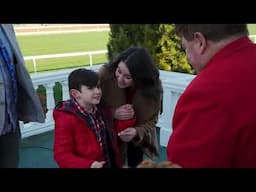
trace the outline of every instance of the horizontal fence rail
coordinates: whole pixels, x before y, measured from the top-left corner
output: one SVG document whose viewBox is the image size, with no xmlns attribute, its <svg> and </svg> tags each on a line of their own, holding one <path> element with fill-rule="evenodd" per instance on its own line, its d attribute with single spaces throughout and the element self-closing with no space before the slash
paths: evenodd
<svg viewBox="0 0 256 192">
<path fill-rule="evenodd" d="M 37 71 L 37 65 L 36 60 L 42 59 L 59 58 L 69 57 L 80 56 L 88 55 L 90 60 L 90 66 L 94 65 L 93 64 L 93 60 L 92 56 L 95 55 L 101 54 L 105 54 L 109 51 L 105 50 L 99 50 L 95 51 L 91 51 L 79 52 L 68 53 L 52 54 L 43 55 L 31 56 L 25 56 L 24 59 L 25 61 L 30 60 L 34 61 L 33 62 L 33 67 L 35 74 Z"/>
</svg>

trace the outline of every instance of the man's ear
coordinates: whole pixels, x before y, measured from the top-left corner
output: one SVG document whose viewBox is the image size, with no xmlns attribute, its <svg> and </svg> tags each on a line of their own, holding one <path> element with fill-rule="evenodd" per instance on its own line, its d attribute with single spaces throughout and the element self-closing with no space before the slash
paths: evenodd
<svg viewBox="0 0 256 192">
<path fill-rule="evenodd" d="M 70 95 L 72 98 L 79 99 L 80 95 L 80 91 L 79 91 L 75 89 L 70 89 Z"/>
<path fill-rule="evenodd" d="M 197 43 L 196 47 L 198 52 L 200 53 L 198 54 L 203 54 L 206 49 L 207 45 L 207 41 L 205 37 L 202 33 L 199 32 L 195 32 L 194 35 L 194 39 L 195 39 Z"/>
</svg>

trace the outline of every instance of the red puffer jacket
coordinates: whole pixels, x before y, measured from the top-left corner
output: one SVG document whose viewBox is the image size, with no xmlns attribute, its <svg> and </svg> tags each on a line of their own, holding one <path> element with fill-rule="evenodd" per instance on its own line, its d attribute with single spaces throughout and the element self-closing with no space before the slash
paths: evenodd
<svg viewBox="0 0 256 192">
<path fill-rule="evenodd" d="M 82 118 L 78 116 L 71 110 L 67 111 L 63 105 L 64 104 L 59 104 L 58 109 L 54 108 L 53 116 L 55 121 L 54 150 L 54 158 L 61 169 L 62 168 L 89 168 L 93 161 L 103 161 L 104 159 L 103 152 L 97 139 L 95 134 L 88 126 Z M 121 167 L 119 151 L 117 144 L 117 137 L 111 125 L 106 125 L 108 131 L 111 136 L 111 144 L 114 152 L 113 156 L 115 160 L 115 164 L 114 167 Z M 105 111 L 101 114 L 106 114 L 109 112 Z"/>
</svg>

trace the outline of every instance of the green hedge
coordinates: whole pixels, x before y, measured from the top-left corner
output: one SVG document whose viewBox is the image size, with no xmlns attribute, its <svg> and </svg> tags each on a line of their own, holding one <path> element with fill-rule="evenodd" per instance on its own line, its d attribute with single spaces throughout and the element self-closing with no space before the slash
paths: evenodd
<svg viewBox="0 0 256 192">
<path fill-rule="evenodd" d="M 176 36 L 175 32 L 175 28 L 173 24 L 110 24 L 110 32 L 109 41 L 107 45 L 108 51 L 108 58 L 109 60 L 127 48 L 131 46 L 137 46 L 144 47 L 148 49 L 152 55 L 155 62 L 158 65 L 159 69 L 170 71 L 180 72 L 187 73 L 194 73 L 194 71 L 187 61 L 184 51 L 181 47 L 180 43 L 180 39 Z"/>
</svg>

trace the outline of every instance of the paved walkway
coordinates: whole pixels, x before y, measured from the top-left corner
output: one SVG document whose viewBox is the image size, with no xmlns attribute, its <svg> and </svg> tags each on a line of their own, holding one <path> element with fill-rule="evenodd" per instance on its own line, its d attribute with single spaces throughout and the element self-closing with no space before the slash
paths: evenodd
<svg viewBox="0 0 256 192">
<path fill-rule="evenodd" d="M 21 144 L 20 151 L 20 158 L 19 167 L 22 168 L 57 168 L 57 166 L 53 158 L 53 131 L 51 131 L 45 133 L 23 139 Z"/>
</svg>

